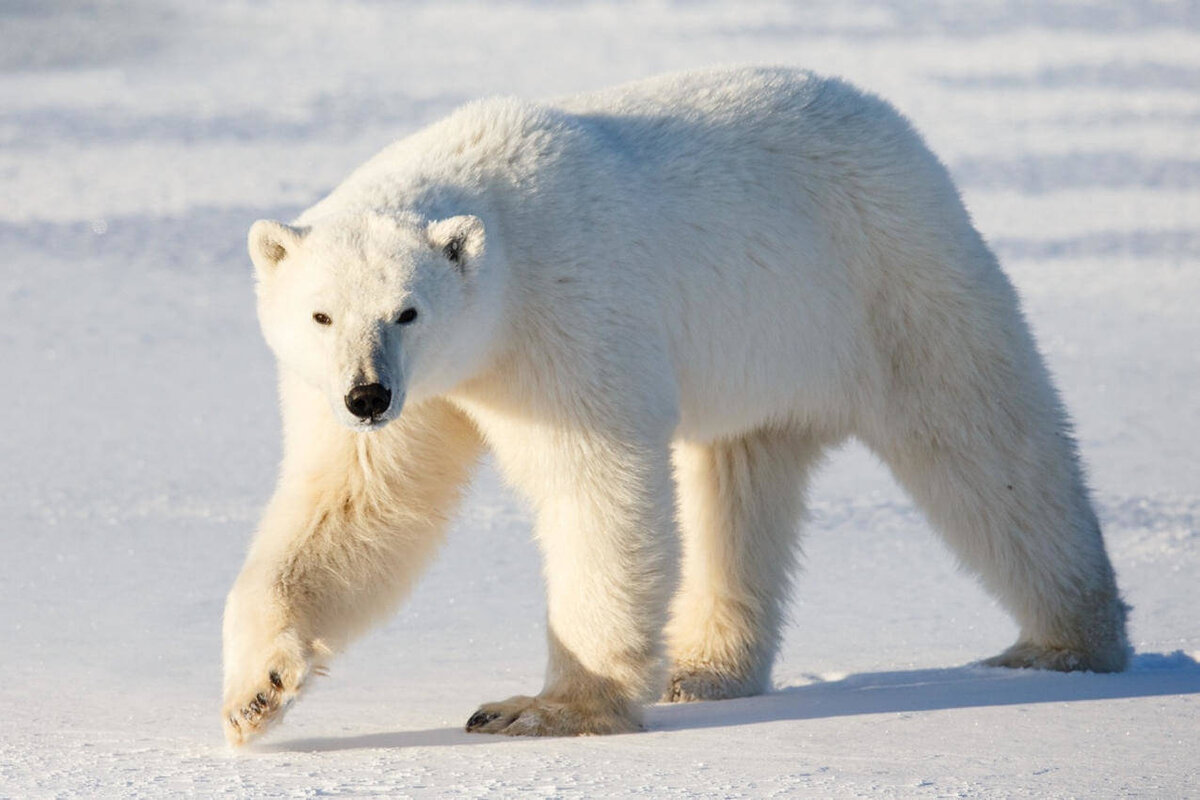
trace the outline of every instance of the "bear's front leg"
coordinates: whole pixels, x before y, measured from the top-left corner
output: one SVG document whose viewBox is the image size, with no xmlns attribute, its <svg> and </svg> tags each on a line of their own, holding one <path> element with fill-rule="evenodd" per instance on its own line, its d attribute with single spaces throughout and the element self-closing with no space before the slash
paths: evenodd
<svg viewBox="0 0 1200 800">
<path fill-rule="evenodd" d="M 323 657 L 331 654 L 329 647 L 311 633 L 307 614 L 288 600 L 281 590 L 279 565 L 265 560 L 246 564 L 227 600 L 223 631 L 225 679 L 222 719 L 226 737 L 231 744 L 241 745 L 260 734 L 279 719 L 304 688 L 310 675 L 323 669 Z"/>
<path fill-rule="evenodd" d="M 674 505 L 667 441 L 633 443 L 597 432 L 550 430 L 523 426 L 489 438 L 508 476 L 530 495 L 537 511 L 537 536 L 544 555 L 548 598 L 549 660 L 544 690 L 535 697 L 520 696 L 482 706 L 467 720 L 467 732 L 546 736 L 623 733 L 641 728 L 641 705 L 662 691 L 662 635 L 669 598 L 676 581 L 678 544 L 674 529 Z"/>
<path fill-rule="evenodd" d="M 229 595 L 224 618 L 224 694 L 222 720 L 227 740 L 238 746 L 257 736 L 278 720 L 335 652 L 379 617 L 392 610 L 436 550 L 481 446 L 476 430 L 462 414 L 440 399 L 406 409 L 402 417 L 378 432 L 357 434 L 334 423 L 320 397 L 311 395 L 304 387 L 284 384 L 285 428 L 289 433 L 280 485 L 266 512 L 246 562 Z"/>
</svg>

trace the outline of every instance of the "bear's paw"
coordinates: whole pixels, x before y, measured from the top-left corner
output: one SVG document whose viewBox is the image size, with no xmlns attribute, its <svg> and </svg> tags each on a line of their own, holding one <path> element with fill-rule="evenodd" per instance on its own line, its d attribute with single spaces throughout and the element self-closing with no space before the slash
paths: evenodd
<svg viewBox="0 0 1200 800">
<path fill-rule="evenodd" d="M 541 697 L 516 696 L 506 700 L 482 705 L 470 718 L 465 727 L 467 732 L 497 734 L 516 736 L 558 736 L 601 735 L 636 732 L 642 727 L 629 707 L 606 704 L 591 704 L 554 700 Z"/>
<path fill-rule="evenodd" d="M 1104 673 L 1124 671 L 1128 662 L 1128 649 L 1121 643 L 1114 643 L 1110 646 L 1098 648 L 1092 653 L 1076 649 L 1024 642 L 1019 642 L 1000 654 L 980 662 L 982 666 L 992 667 L 1038 669 L 1066 672 L 1077 671 L 1088 671 Z"/>
<path fill-rule="evenodd" d="M 324 674 L 323 668 L 315 665 L 295 647 L 280 647 L 261 660 L 259 666 L 246 670 L 243 678 L 227 691 L 222 710 L 223 731 L 230 744 L 240 746 L 256 738 L 281 719 L 286 711 L 299 696 L 310 674 Z"/>
<path fill-rule="evenodd" d="M 761 681 L 740 677 L 740 671 L 688 666 L 679 666 L 673 671 L 667 688 L 662 697 L 662 702 L 689 702 L 733 699 L 761 694 L 765 689 Z"/>
</svg>

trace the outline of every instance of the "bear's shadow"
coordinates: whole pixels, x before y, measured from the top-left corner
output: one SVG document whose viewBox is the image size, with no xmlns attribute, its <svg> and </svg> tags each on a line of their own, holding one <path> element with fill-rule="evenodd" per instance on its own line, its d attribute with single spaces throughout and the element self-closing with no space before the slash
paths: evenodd
<svg viewBox="0 0 1200 800">
<path fill-rule="evenodd" d="M 728 701 L 655 705 L 646 712 L 646 728 L 652 732 L 712 728 L 789 720 L 817 719 L 868 714 L 896 713 L 1054 702 L 1089 701 L 1200 693 L 1200 662 L 1179 650 L 1170 654 L 1143 653 L 1135 656 L 1129 671 L 1120 674 L 1064 673 L 969 666 L 956 668 L 863 673 L 781 689 L 762 696 Z M 290 740 L 256 748 L 273 752 L 302 752 L 451 746 L 522 741 L 516 738 L 468 734 L 456 727 L 414 731 L 399 731 L 343 737 L 325 737 Z"/>
</svg>

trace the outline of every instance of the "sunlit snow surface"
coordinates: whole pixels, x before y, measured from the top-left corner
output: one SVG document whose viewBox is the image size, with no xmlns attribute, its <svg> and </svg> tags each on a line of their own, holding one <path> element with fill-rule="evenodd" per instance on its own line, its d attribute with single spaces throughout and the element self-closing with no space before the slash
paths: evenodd
<svg viewBox="0 0 1200 800">
<path fill-rule="evenodd" d="M 1189 2 L 796 3 L 586 5 L 341 2 L 109 2 L 21 0 L 0 5 L 0 487 L 0 797 L 124 796 L 725 797 L 1200 797 L 1200 7 Z M 955 565 L 884 471 L 858 447 L 839 453 L 816 486 L 792 617 L 775 675 L 778 692 L 749 700 L 650 709 L 648 732 L 622 737 L 540 741 L 469 736 L 459 731 L 478 703 L 539 689 L 544 651 L 539 565 L 526 513 L 485 467 L 442 556 L 395 619 L 354 647 L 264 743 L 236 755 L 223 744 L 218 718 L 221 604 L 273 481 L 280 448 L 272 360 L 257 331 L 244 233 L 255 217 L 293 215 L 381 146 L 481 94 L 557 95 L 677 68 L 746 61 L 790 63 L 842 75 L 890 99 L 914 120 L 957 177 L 976 222 L 1004 260 L 1073 414 L 1121 585 L 1133 607 L 1134 670 L 1118 676 L 1017 673 L 969 666 L 1012 642 L 1014 625 Z"/>
</svg>

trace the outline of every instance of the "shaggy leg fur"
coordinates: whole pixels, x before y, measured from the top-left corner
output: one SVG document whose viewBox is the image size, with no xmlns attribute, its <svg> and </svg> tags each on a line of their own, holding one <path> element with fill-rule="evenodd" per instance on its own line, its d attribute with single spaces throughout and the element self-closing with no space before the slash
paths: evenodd
<svg viewBox="0 0 1200 800">
<path fill-rule="evenodd" d="M 516 735 L 566 735 L 620 733 L 640 728 L 640 708 L 661 686 L 662 645 L 661 635 L 677 563 L 669 453 L 664 435 L 662 443 L 628 443 L 627 435 L 606 435 L 598 424 L 570 432 L 532 425 L 518 431 L 508 427 L 513 439 L 490 439 L 508 476 L 532 498 L 537 512 L 537 536 L 545 558 L 550 656 L 544 689 L 537 697 L 516 697 L 482 706 L 467 722 L 467 731 Z"/>
<path fill-rule="evenodd" d="M 1124 611 L 1097 523 L 1072 464 L 1064 471 L 1033 470 L 1024 465 L 1009 440 L 978 443 L 967 451 L 927 444 L 914 444 L 889 459 L 899 480 L 907 486 L 964 564 L 979 574 L 985 584 L 1019 622 L 1022 630 L 1017 645 L 985 663 L 996 666 L 1108 672 L 1124 670 L 1128 659 Z"/>
<path fill-rule="evenodd" d="M 918 268 L 906 267 L 906 286 L 896 283 L 874 316 L 889 363 L 889 386 L 877 395 L 876 411 L 868 417 L 868 438 L 965 566 L 974 571 L 1021 625 L 1019 643 L 989 663 L 1006 666 L 1071 670 L 1120 671 L 1127 665 L 1126 614 L 1082 475 L 1066 415 L 1017 307 L 1017 298 L 973 232 L 963 233 L 978 268 L 943 271 L 938 279 L 919 286 L 911 276 Z"/>
<path fill-rule="evenodd" d="M 711 700 L 755 695 L 766 690 L 778 642 L 796 547 L 796 536 L 807 475 L 820 459 L 822 442 L 794 431 L 773 429 L 710 444 L 682 444 L 676 447 L 675 457 L 684 552 L 682 588 L 673 604 L 672 620 L 667 633 L 674 664 L 664 699 L 672 701 Z"/>
<path fill-rule="evenodd" d="M 477 434 L 465 417 L 440 400 L 406 410 L 404 417 L 384 430 L 365 437 L 336 425 L 327 413 L 303 416 L 312 427 L 288 439 L 288 467 L 268 508 L 246 563 L 228 597 L 224 621 L 224 701 L 222 719 L 228 741 L 241 745 L 277 722 L 331 655 L 376 618 L 392 609 L 436 549 L 447 521 L 481 446 Z M 294 386 L 285 396 L 285 424 L 289 404 L 304 403 L 307 390 Z"/>
</svg>

